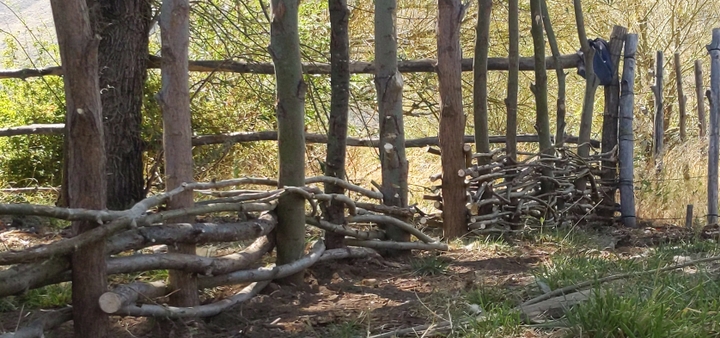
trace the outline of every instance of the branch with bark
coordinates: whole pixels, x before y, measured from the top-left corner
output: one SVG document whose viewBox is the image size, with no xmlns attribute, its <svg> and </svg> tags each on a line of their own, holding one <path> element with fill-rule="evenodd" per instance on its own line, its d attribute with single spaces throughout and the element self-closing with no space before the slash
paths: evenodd
<svg viewBox="0 0 720 338">
<path fill-rule="evenodd" d="M 220 72 L 266 74 L 270 75 L 274 74 L 273 63 L 256 63 L 228 60 L 190 60 L 189 65 L 189 71 L 198 72 Z M 62 67 L 48 67 L 44 68 L 0 70 L 0 79 L 26 79 L 31 77 L 52 76 L 63 76 Z M 403 73 L 436 72 L 437 60 L 433 59 L 398 61 L 398 70 Z M 371 62 L 354 61 L 349 63 L 349 73 L 354 74 L 375 74 L 375 64 Z M 316 63 L 302 63 L 302 69 L 305 74 L 331 74 L 331 64 Z M 567 54 L 560 57 L 558 61 L 563 69 L 577 68 L 578 54 Z M 508 70 L 508 58 L 488 58 L 488 70 Z M 520 57 L 519 62 L 519 71 L 533 71 L 535 63 L 532 57 Z M 148 69 L 156 69 L 160 68 L 162 57 L 148 55 Z M 473 71 L 473 59 L 467 58 L 462 60 L 462 71 Z M 549 57 L 545 61 L 545 69 L 554 69 L 557 63 L 553 58 Z"/>
</svg>

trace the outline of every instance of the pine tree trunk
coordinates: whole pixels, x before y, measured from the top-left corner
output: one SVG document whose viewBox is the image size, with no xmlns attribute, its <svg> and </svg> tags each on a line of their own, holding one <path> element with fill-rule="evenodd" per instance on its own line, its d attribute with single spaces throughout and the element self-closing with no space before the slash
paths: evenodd
<svg viewBox="0 0 720 338">
<path fill-rule="evenodd" d="M 325 175 L 345 179 L 346 140 L 347 136 L 348 121 L 349 83 L 350 78 L 349 67 L 349 48 L 348 25 L 349 13 L 346 0 L 329 0 L 329 9 L 331 24 L 331 108 L 330 112 Z M 335 224 L 344 224 L 345 220 L 344 213 L 344 203 L 333 201 L 325 210 L 326 220 Z M 330 249 L 344 246 L 344 235 L 327 231 L 325 235 L 326 248 Z M 345 190 L 341 187 L 333 184 L 325 184 L 325 193 L 344 194 Z"/>
<path fill-rule="evenodd" d="M 51 4 L 60 50 L 63 69 L 67 111 L 66 124 L 67 201 L 69 207 L 101 210 L 105 208 L 106 181 L 105 176 L 105 154 L 98 74 L 98 41 L 91 25 L 88 8 L 84 0 L 52 0 Z M 97 301 L 107 287 L 105 255 L 105 241 L 99 241 L 79 248 L 72 255 L 72 296 L 75 337 L 86 338 L 107 337 L 109 324 L 108 316 L 102 312 Z M 79 234 L 97 227 L 97 222 L 80 221 L 72 223 L 75 234 Z"/>
<path fill-rule="evenodd" d="M 381 163 L 383 199 L 385 205 L 402 207 L 407 206 L 408 183 L 408 164 L 405 152 L 405 143 L 402 101 L 403 79 L 397 68 L 397 38 L 395 13 L 397 8 L 396 0 L 376 0 L 375 5 L 375 62 L 376 66 L 375 81 L 380 120 L 380 145 L 379 150 Z M 410 240 L 409 234 L 394 226 L 386 225 L 384 227 L 389 239 L 401 242 Z M 399 251 L 386 252 L 392 255 L 403 253 Z"/>
<path fill-rule="evenodd" d="M 163 0 L 161 11 L 160 23 L 162 46 L 162 62 L 161 66 L 162 88 L 158 98 L 163 114 L 163 141 L 165 161 L 166 190 L 171 190 L 186 182 L 193 182 L 193 165 L 191 135 L 192 137 L 189 91 L 188 62 L 189 22 L 189 0 Z M 172 306 L 198 306 L 197 279 L 194 274 L 172 269 L 169 273 L 170 288 L 174 291 L 169 298 Z M 187 191 L 170 199 L 168 209 L 178 209 L 190 207 L 194 204 L 192 191 Z M 189 254 L 196 254 L 195 244 L 178 244 L 169 248 L 170 252 Z M 194 219 L 190 216 L 173 219 L 167 223 L 192 223 Z"/>
<path fill-rule="evenodd" d="M 146 77 L 146 61 L 148 53 L 148 27 L 150 16 L 150 2 L 146 0 L 99 0 L 99 21 L 102 27 L 99 51 L 101 98 L 103 107 L 107 162 L 107 207 L 112 210 L 125 210 L 144 197 L 143 160 L 143 151 L 141 133 L 141 112 L 144 84 Z"/>
<path fill-rule="evenodd" d="M 303 81 L 298 28 L 298 0 L 272 0 L 271 44 L 269 48 L 275 67 L 276 79 L 279 161 L 279 186 L 304 186 L 305 168 L 304 105 L 307 84 Z M 305 238 L 305 199 L 297 194 L 287 194 L 280 198 L 278 208 L 278 226 L 276 231 L 277 265 L 288 264 L 301 258 L 304 252 Z M 303 283 L 303 272 L 282 279 L 284 283 L 299 285 Z"/>
<path fill-rule="evenodd" d="M 441 115 L 439 135 L 443 176 L 442 183 L 444 238 L 449 239 L 454 239 L 467 233 L 464 177 L 458 176 L 458 171 L 464 167 L 465 163 L 463 151 L 463 136 L 465 123 L 462 102 L 461 63 L 461 48 L 459 38 L 463 7 L 460 0 L 438 0 L 438 27 L 437 31 L 438 51 L 438 69 Z"/>
</svg>

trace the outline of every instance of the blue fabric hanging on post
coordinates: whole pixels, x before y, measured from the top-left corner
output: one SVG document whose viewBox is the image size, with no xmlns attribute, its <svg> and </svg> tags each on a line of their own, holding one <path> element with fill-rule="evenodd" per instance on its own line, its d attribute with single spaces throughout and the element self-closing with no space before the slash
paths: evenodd
<svg viewBox="0 0 720 338">
<path fill-rule="evenodd" d="M 615 66 L 612 61 L 608 42 L 601 38 L 597 38 L 593 40 L 588 39 L 590 47 L 596 51 L 593 60 L 593 69 L 599 81 L 600 85 L 605 86 L 610 85 L 612 82 Z M 586 77 L 584 59 L 582 56 L 582 50 L 577 53 L 581 56 L 578 65 L 578 74 L 584 78 Z"/>
</svg>

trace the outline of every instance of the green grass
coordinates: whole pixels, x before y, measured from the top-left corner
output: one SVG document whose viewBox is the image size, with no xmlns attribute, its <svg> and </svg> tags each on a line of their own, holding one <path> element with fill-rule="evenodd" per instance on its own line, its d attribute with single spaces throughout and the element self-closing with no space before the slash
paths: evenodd
<svg viewBox="0 0 720 338">
<path fill-rule="evenodd" d="M 417 275 L 426 276 L 431 275 L 431 276 L 444 274 L 447 270 L 450 263 L 447 259 L 437 255 L 432 254 L 426 256 L 414 259 L 411 260 L 411 266 L 413 273 Z"/>
<path fill-rule="evenodd" d="M 71 283 L 65 282 L 60 284 L 50 285 L 40 288 L 27 291 L 26 293 L 18 296 L 5 297 L 0 300 L 0 312 L 4 312 L 13 311 L 23 307 L 25 310 L 32 309 L 42 309 L 60 307 L 65 305 L 71 303 L 72 294 L 71 289 Z"/>
<path fill-rule="evenodd" d="M 692 269 L 644 274 L 605 284 L 595 288 L 602 291 L 597 293 L 588 301 L 567 312 L 567 320 L 572 330 L 571 337 L 717 337 L 720 333 L 720 313 L 720 280 L 715 272 L 704 264 Z M 674 258 L 678 256 L 688 256 L 694 259 L 716 255 L 718 251 L 718 244 L 707 241 L 697 241 L 674 245 L 669 245 L 648 249 L 645 255 L 631 259 L 622 259 L 613 255 L 594 255 L 560 252 L 552 256 L 550 260 L 536 270 L 536 278 L 554 290 L 566 286 L 615 274 L 645 271 L 675 264 Z"/>
</svg>

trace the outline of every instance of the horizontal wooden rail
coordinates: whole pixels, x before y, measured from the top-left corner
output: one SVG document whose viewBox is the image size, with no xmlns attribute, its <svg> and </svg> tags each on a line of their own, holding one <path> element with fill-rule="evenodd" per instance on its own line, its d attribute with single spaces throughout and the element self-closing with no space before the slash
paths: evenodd
<svg viewBox="0 0 720 338">
<path fill-rule="evenodd" d="M 261 131 L 259 132 L 241 132 L 212 135 L 204 135 L 194 136 L 192 140 L 193 146 L 198 146 L 214 144 L 235 143 L 243 143 L 261 141 L 276 141 L 278 137 L 277 131 Z M 29 135 L 34 134 L 60 134 L 64 132 L 64 124 L 36 124 L 30 125 L 0 129 L 0 137 L 5 136 Z M 405 146 L 409 148 L 415 147 L 438 146 L 439 142 L 437 137 L 426 137 L 424 138 L 412 139 L 406 140 Z M 363 139 L 349 137 L 347 140 L 347 146 L 364 147 L 379 147 L 379 138 Z M 327 136 L 322 134 L 306 133 L 306 143 L 327 143 Z M 517 142 L 533 143 L 538 142 L 538 135 L 517 135 Z M 505 143 L 505 136 L 490 136 L 490 143 Z M 577 144 L 578 138 L 574 136 L 567 136 L 565 142 L 573 144 Z M 467 134 L 464 138 L 464 143 L 474 143 L 474 136 Z M 600 147 L 600 141 L 592 140 L 590 145 L 596 148 Z"/>
<path fill-rule="evenodd" d="M 240 61 L 224 60 L 198 60 L 189 62 L 189 70 L 196 72 L 221 72 L 267 74 L 274 74 L 274 65 L 270 63 L 252 63 Z M 18 78 L 23 79 L 31 77 L 48 76 L 59 76 L 63 74 L 60 66 L 32 69 L 0 70 L 0 79 Z M 403 73 L 426 72 L 435 72 L 437 61 L 433 59 L 398 61 L 398 70 Z M 350 63 L 350 72 L 358 74 L 371 74 L 375 72 L 374 62 L 355 61 Z M 330 65 L 326 63 L 303 63 L 303 71 L 308 74 L 330 74 Z M 569 54 L 558 57 L 563 69 L 576 68 L 580 57 L 576 54 Z M 488 70 L 508 70 L 508 58 L 488 58 Z M 520 71 L 534 71 L 534 60 L 530 57 L 520 57 Z M 148 59 L 148 68 L 160 68 L 161 57 L 150 55 Z M 462 59 L 462 71 L 473 71 L 473 59 Z M 545 65 L 547 69 L 555 69 L 555 60 L 551 57 L 546 57 Z"/>
</svg>

